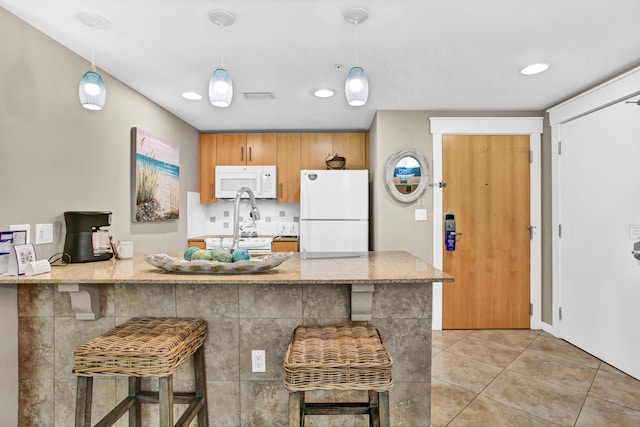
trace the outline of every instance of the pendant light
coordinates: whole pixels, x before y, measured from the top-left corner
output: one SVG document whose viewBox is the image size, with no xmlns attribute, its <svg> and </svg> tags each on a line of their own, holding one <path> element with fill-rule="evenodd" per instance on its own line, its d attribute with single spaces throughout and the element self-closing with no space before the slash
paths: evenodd
<svg viewBox="0 0 640 427">
<path fill-rule="evenodd" d="M 358 24 L 365 21 L 368 17 L 368 13 L 366 9 L 360 8 L 350 8 L 344 12 L 344 19 L 348 22 L 356 26 L 356 65 L 350 69 L 345 82 L 345 94 L 348 104 L 352 106 L 362 106 L 366 104 L 368 97 L 369 89 L 368 78 L 363 68 L 358 65 Z"/>
<path fill-rule="evenodd" d="M 91 70 L 86 72 L 81 79 L 79 85 L 79 97 L 81 105 L 86 109 L 98 111 L 103 109 L 106 101 L 106 87 L 102 78 L 95 68 L 95 41 L 93 36 L 96 29 L 103 29 L 107 27 L 107 19 L 94 14 L 80 13 L 77 18 L 84 24 L 91 27 L 92 33 L 92 47 Z"/>
<path fill-rule="evenodd" d="M 222 44 L 220 40 L 220 67 L 215 70 L 212 75 L 209 82 L 209 97 L 211 104 L 217 107 L 228 107 L 231 103 L 233 96 L 233 83 L 230 75 L 224 67 L 223 61 Z M 221 10 L 214 10 L 209 13 L 210 21 L 221 27 L 232 25 L 235 21 L 234 15 L 227 11 Z"/>
</svg>

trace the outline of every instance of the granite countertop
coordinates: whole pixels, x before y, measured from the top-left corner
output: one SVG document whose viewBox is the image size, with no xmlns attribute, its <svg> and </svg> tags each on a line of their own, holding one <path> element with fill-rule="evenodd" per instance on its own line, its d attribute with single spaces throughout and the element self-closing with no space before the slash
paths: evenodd
<svg viewBox="0 0 640 427">
<path fill-rule="evenodd" d="M 453 278 L 406 252 L 396 251 L 392 252 L 370 252 L 354 256 L 350 254 L 332 254 L 292 253 L 290 258 L 280 265 L 268 271 L 252 274 L 210 274 L 170 273 L 149 264 L 144 260 L 144 254 L 135 254 L 133 259 L 123 260 L 110 259 L 106 261 L 72 264 L 64 266 L 53 265 L 50 273 L 33 276 L 0 276 L 0 284 L 30 283 L 34 284 L 83 283 L 105 284 L 122 283 L 131 283 L 212 284 L 233 284 L 252 283 L 275 284 L 301 284 L 412 283 L 451 282 Z M 171 254 L 177 258 L 182 255 Z"/>
</svg>

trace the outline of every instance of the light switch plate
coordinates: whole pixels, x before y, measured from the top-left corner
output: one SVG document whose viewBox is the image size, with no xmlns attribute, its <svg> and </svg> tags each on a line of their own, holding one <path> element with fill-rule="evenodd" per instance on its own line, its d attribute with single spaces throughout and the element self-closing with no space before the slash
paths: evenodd
<svg viewBox="0 0 640 427">
<path fill-rule="evenodd" d="M 418 221 L 426 221 L 427 219 L 427 210 L 425 209 L 415 209 L 415 220 Z"/>
<path fill-rule="evenodd" d="M 53 243 L 53 224 L 35 224 L 35 244 L 44 244 Z"/>
</svg>

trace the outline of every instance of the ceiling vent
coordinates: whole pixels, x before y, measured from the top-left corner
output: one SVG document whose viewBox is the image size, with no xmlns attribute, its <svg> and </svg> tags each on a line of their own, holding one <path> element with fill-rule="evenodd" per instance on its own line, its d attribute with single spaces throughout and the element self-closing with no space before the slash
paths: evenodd
<svg viewBox="0 0 640 427">
<path fill-rule="evenodd" d="M 275 99 L 274 93 L 266 91 L 264 92 L 244 92 L 243 94 L 245 99 L 248 100 L 266 100 Z"/>
</svg>

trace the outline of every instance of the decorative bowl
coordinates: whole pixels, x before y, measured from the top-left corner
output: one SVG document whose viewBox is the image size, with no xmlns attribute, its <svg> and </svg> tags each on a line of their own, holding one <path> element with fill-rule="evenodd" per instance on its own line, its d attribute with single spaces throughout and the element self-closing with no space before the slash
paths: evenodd
<svg viewBox="0 0 640 427">
<path fill-rule="evenodd" d="M 177 258 L 163 253 L 157 254 L 146 254 L 144 258 L 150 264 L 154 266 L 170 272 L 191 273 L 222 274 L 245 274 L 262 272 L 267 271 L 281 264 L 291 257 L 292 253 L 288 252 L 275 252 L 261 256 L 253 256 L 248 260 L 237 261 L 232 263 L 204 260 L 187 261 L 182 258 Z"/>
<path fill-rule="evenodd" d="M 346 161 L 345 157 L 343 157 L 335 155 L 335 156 L 327 158 L 325 161 L 327 166 L 327 169 L 344 169 L 345 167 Z"/>
</svg>

